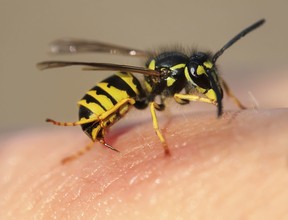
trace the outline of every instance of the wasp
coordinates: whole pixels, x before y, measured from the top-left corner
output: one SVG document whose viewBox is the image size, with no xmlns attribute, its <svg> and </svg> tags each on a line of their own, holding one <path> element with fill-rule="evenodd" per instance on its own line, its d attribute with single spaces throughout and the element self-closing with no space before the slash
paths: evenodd
<svg viewBox="0 0 288 220">
<path fill-rule="evenodd" d="M 215 105 L 217 108 L 217 116 L 220 117 L 223 112 L 222 102 L 224 90 L 226 94 L 230 97 L 240 109 L 246 109 L 229 88 L 226 82 L 219 76 L 216 64 L 217 60 L 223 53 L 227 49 L 240 39 L 263 24 L 266 20 L 262 19 L 243 30 L 229 41 L 218 51 L 214 54 L 207 52 L 203 52 L 195 51 L 190 54 L 175 50 L 158 52 L 145 51 L 96 41 L 76 40 L 59 40 L 52 43 L 51 51 L 55 53 L 72 53 L 91 52 L 116 54 L 147 58 L 146 67 L 141 67 L 108 63 L 56 61 L 45 61 L 37 64 L 39 69 L 47 69 L 59 67 L 73 66 L 80 65 L 86 70 L 105 71 L 117 71 L 116 73 L 100 82 L 86 93 L 82 99 L 78 102 L 79 108 L 79 120 L 74 122 L 60 122 L 50 119 L 45 120 L 59 126 L 74 126 L 81 125 L 82 129 L 89 137 L 92 141 L 90 145 L 76 153 L 64 159 L 63 163 L 74 159 L 91 149 L 92 144 L 97 141 L 115 151 L 119 151 L 110 145 L 105 140 L 105 134 L 109 128 L 119 120 L 133 107 L 140 109 L 150 108 L 152 118 L 153 126 L 166 154 L 170 154 L 169 148 L 163 135 L 158 125 L 156 111 L 163 111 L 165 108 L 165 100 L 171 96 L 179 104 L 187 104 L 191 101 L 203 102 Z M 144 75 L 144 79 L 142 83 L 132 74 L 136 73 Z"/>
</svg>

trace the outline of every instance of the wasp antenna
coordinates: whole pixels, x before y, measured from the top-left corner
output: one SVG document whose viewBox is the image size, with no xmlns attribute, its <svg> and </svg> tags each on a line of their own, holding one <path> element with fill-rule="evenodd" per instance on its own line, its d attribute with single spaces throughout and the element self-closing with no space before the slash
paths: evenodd
<svg viewBox="0 0 288 220">
<path fill-rule="evenodd" d="M 224 51 L 234 44 L 236 42 L 247 34 L 256 29 L 265 23 L 265 19 L 262 19 L 260 20 L 248 27 L 243 30 L 229 41 L 218 51 L 215 53 L 212 59 L 212 62 L 215 63 L 216 63 L 216 60 L 222 55 Z"/>
</svg>

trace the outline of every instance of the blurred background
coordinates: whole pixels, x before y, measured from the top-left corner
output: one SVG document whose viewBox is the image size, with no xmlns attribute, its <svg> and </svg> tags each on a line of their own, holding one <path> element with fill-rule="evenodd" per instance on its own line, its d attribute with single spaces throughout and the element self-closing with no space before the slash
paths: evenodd
<svg viewBox="0 0 288 220">
<path fill-rule="evenodd" d="M 280 90 L 288 86 L 288 77 L 284 74 L 287 66 L 288 36 L 287 17 L 288 2 L 283 0 L 267 1 L 260 0 L 250 1 L 232 1 L 228 0 L 210 1 L 186 0 L 170 1 L 134 1 L 130 0 L 118 1 L 67 1 L 39 1 L 35 0 L 21 1 L 0 0 L 0 26 L 1 30 L 0 39 L 0 106 L 0 133 L 22 128 L 43 126 L 45 118 L 49 117 L 63 121 L 73 121 L 78 119 L 78 110 L 76 103 L 95 83 L 111 74 L 107 72 L 82 72 L 79 67 L 64 68 L 42 71 L 37 70 L 35 63 L 50 59 L 121 63 L 131 65 L 142 65 L 144 61 L 132 57 L 97 54 L 53 55 L 48 53 L 48 44 L 53 40 L 65 37 L 79 38 L 102 41 L 142 49 L 149 49 L 176 44 L 189 48 L 194 47 L 215 52 L 237 33 L 259 19 L 263 18 L 267 20 L 266 24 L 240 41 L 228 50 L 224 54 L 218 61 L 222 75 L 233 88 L 245 90 L 245 94 L 239 94 L 240 98 L 247 97 L 249 92 L 258 100 L 260 107 L 266 108 L 275 107 L 288 107 L 287 98 Z M 269 90 L 269 85 L 274 83 L 273 79 L 283 79 L 278 87 L 279 91 Z M 274 98 L 280 96 L 284 98 L 282 102 Z M 261 99 L 264 92 L 265 98 Z"/>
</svg>

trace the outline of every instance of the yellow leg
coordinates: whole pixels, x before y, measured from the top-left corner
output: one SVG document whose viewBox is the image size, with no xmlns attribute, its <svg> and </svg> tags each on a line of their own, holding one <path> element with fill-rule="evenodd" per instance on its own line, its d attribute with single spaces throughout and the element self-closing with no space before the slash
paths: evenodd
<svg viewBox="0 0 288 220">
<path fill-rule="evenodd" d="M 184 104 L 182 103 L 186 101 L 184 100 L 195 101 L 203 102 L 216 105 L 217 104 L 216 102 L 204 97 L 201 97 L 197 95 L 189 94 L 184 94 L 176 93 L 174 96 L 175 101 L 180 104 Z"/>
<path fill-rule="evenodd" d="M 246 108 L 239 100 L 232 92 L 229 87 L 227 83 L 222 79 L 221 79 L 223 87 L 227 95 L 231 98 L 232 98 L 233 102 L 241 109 L 246 109 Z"/>
<path fill-rule="evenodd" d="M 71 122 L 61 122 L 55 121 L 51 119 L 46 119 L 46 122 L 49 122 L 55 124 L 53 125 L 62 126 L 75 126 L 84 124 L 89 123 L 96 121 L 99 121 L 99 119 L 95 117 L 94 118 L 84 119 L 79 120 L 81 121 Z M 61 163 L 64 164 L 73 160 L 79 157 L 91 149 L 94 143 L 95 142 L 92 142 L 84 148 L 80 150 L 76 153 L 72 155 L 61 160 Z"/>
<path fill-rule="evenodd" d="M 95 117 L 87 119 L 81 119 L 80 121 L 72 122 L 60 122 L 50 119 L 46 119 L 46 122 L 49 122 L 55 125 L 60 126 L 75 126 L 84 124 L 93 122 L 98 121 L 99 121 L 99 118 Z"/>
<path fill-rule="evenodd" d="M 97 117 L 89 119 L 81 119 L 80 121 L 74 122 L 58 122 L 51 119 L 49 119 L 45 120 L 59 126 L 74 126 L 98 121 L 100 122 L 100 126 L 104 129 L 106 128 L 107 129 L 105 121 L 106 120 L 110 118 L 108 117 L 116 113 L 114 112 L 119 112 L 120 115 L 124 115 L 129 109 L 129 105 L 126 104 L 134 105 L 135 101 L 135 100 L 131 98 L 126 98 L 128 99 L 124 99 L 118 103 L 111 109 L 102 114 Z M 65 158 L 62 160 L 62 164 L 64 164 L 78 158 L 79 157 L 85 153 L 90 150 L 95 142 L 93 141 L 88 145 L 84 148 L 80 150 L 76 153 L 70 156 Z M 119 152 L 118 150 L 114 148 L 110 145 L 106 143 L 104 139 L 97 140 L 106 147 L 117 152 Z M 96 142 L 96 137 L 95 140 Z"/>
<path fill-rule="evenodd" d="M 158 123 L 157 117 L 156 114 L 155 109 L 161 109 L 161 108 L 157 103 L 153 102 L 151 102 L 150 105 L 150 110 L 152 118 L 153 124 L 154 130 L 155 128 L 156 133 L 160 140 L 164 149 L 166 155 L 170 155 L 170 152 L 166 142 L 159 128 Z"/>
<path fill-rule="evenodd" d="M 62 122 L 56 121 L 52 119 L 46 119 L 46 122 L 48 122 L 58 126 L 75 126 L 89 123 L 99 121 L 105 120 L 105 118 L 110 117 L 108 116 L 114 113 L 120 108 L 124 105 L 128 103 L 132 105 L 135 103 L 135 100 L 131 98 L 127 98 L 125 99 L 124 99 L 115 105 L 114 107 L 107 111 L 97 117 L 96 116 L 91 118 L 86 119 L 82 119 L 78 121 L 74 122 Z"/>
<path fill-rule="evenodd" d="M 99 118 L 101 120 L 105 120 L 108 116 L 109 118 L 109 115 L 113 114 L 118 111 L 118 109 L 122 107 L 126 104 L 134 105 L 135 104 L 135 100 L 132 98 L 128 98 L 124 99 L 117 103 L 114 107 L 100 115 Z M 120 113 L 121 115 L 121 112 Z"/>
<path fill-rule="evenodd" d="M 61 163 L 64 164 L 68 162 L 72 162 L 71 161 L 76 159 L 85 153 L 89 151 L 90 151 L 93 146 L 94 142 L 92 142 L 86 146 L 84 146 L 86 147 L 80 150 L 76 153 L 67 157 L 63 159 L 62 159 Z"/>
<path fill-rule="evenodd" d="M 85 146 L 85 147 L 74 154 L 67 157 L 62 160 L 61 163 L 64 164 L 68 162 L 72 162 L 71 161 L 76 159 L 92 149 L 93 145 L 96 142 L 91 142 L 91 143 Z M 105 142 L 104 139 L 102 139 L 98 141 L 106 147 L 117 152 L 119 152 L 118 150 L 114 148 L 110 145 Z"/>
</svg>

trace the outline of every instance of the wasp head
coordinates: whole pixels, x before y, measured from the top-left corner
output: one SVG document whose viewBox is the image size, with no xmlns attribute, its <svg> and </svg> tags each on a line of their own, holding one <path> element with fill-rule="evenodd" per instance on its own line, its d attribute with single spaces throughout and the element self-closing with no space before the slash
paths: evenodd
<svg viewBox="0 0 288 220">
<path fill-rule="evenodd" d="M 212 61 L 211 55 L 207 53 L 200 52 L 196 52 L 191 56 L 187 65 L 185 68 L 185 76 L 188 82 L 192 84 L 196 89 L 199 92 L 205 95 L 209 99 L 217 104 L 218 108 L 218 116 L 221 116 L 222 112 L 222 103 L 223 93 L 217 73 L 217 69 L 215 65 Z"/>
</svg>

